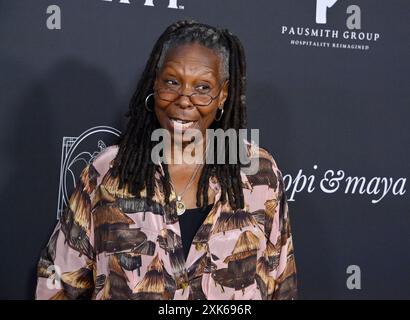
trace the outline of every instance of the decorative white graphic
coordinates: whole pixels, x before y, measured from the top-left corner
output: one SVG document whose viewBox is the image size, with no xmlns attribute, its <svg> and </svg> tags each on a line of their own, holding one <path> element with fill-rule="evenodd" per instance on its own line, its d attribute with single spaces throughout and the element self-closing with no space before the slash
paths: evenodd
<svg viewBox="0 0 410 320">
<path fill-rule="evenodd" d="M 316 23 L 321 24 L 326 24 L 327 22 L 327 9 L 332 7 L 338 0 L 317 0 L 316 7 Z"/>
<path fill-rule="evenodd" d="M 365 51 L 369 50 L 372 44 L 378 41 L 381 36 L 378 32 L 360 31 L 362 28 L 362 9 L 357 5 L 348 5 L 346 9 L 347 16 L 345 30 L 341 30 L 336 28 L 332 28 L 304 26 L 291 26 L 284 24 L 281 27 L 281 35 L 288 37 L 290 45 L 324 48 L 360 50 Z M 328 24 L 328 14 L 329 10 L 340 10 L 341 6 L 336 6 L 337 0 L 316 0 L 316 17 L 315 22 L 319 25 L 323 25 Z M 339 40 L 349 40 L 346 42 L 339 42 Z"/>
<path fill-rule="evenodd" d="M 79 177 L 79 174 L 85 166 L 93 161 L 93 159 L 111 143 L 107 143 L 104 141 L 110 141 L 114 138 L 120 136 L 120 131 L 114 128 L 107 126 L 98 126 L 89 129 L 77 137 L 63 137 L 59 188 L 58 201 L 57 218 L 58 220 L 61 215 L 68 202 L 71 192 L 75 187 Z"/>
<path fill-rule="evenodd" d="M 167 8 L 174 9 L 184 9 L 184 6 L 182 5 L 178 5 L 178 0 L 169 0 Z M 145 0 L 144 4 L 142 5 L 147 6 L 149 6 L 154 7 L 156 2 L 160 2 L 159 0 L 153 1 L 155 0 Z M 131 4 L 130 0 L 116 0 L 118 1 L 112 0 L 103 0 L 101 1 L 112 2 L 117 2 L 123 4 Z M 163 0 L 162 2 L 164 2 Z"/>
</svg>

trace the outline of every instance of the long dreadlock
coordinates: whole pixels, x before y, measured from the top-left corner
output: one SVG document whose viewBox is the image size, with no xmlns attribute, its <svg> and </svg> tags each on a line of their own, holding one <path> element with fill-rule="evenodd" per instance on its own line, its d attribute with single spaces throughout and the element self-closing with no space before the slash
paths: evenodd
<svg viewBox="0 0 410 320">
<path fill-rule="evenodd" d="M 179 44 L 196 42 L 224 56 L 228 55 L 222 62 L 225 71 L 229 61 L 229 74 L 225 74 L 229 80 L 228 96 L 224 105 L 224 112 L 221 120 L 212 122 L 211 129 L 234 129 L 237 134 L 239 129 L 246 128 L 246 106 L 245 101 L 246 67 L 244 50 L 240 40 L 227 29 L 219 29 L 191 20 L 181 20 L 170 25 L 158 39 L 153 48 L 129 105 L 129 109 L 125 116 L 130 118 L 126 129 L 119 138 L 119 150 L 113 164 L 112 173 L 113 177 L 120 176 L 119 187 L 128 186 L 128 191 L 139 197 L 141 191 L 146 188 L 147 203 L 151 205 L 154 194 L 155 174 L 158 165 L 154 164 L 151 159 L 151 151 L 156 142 L 151 140 L 151 133 L 160 126 L 154 112 L 148 112 L 144 105 L 146 96 L 152 92 L 157 69 L 162 62 L 166 50 Z M 215 176 L 221 186 L 221 196 L 220 200 L 224 205 L 228 199 L 230 206 L 234 209 L 244 208 L 244 201 L 240 171 L 240 164 L 218 164 L 215 160 L 213 164 L 205 164 L 202 170 L 197 191 L 197 206 L 203 209 L 208 205 L 208 199 L 209 177 Z M 169 204 L 169 199 L 171 192 L 170 179 L 167 165 L 163 163 L 164 175 L 162 179 L 166 204 Z M 229 144 L 225 139 L 225 159 L 229 158 Z M 201 206 L 201 194 L 204 199 Z M 244 142 L 237 140 L 239 144 Z"/>
</svg>

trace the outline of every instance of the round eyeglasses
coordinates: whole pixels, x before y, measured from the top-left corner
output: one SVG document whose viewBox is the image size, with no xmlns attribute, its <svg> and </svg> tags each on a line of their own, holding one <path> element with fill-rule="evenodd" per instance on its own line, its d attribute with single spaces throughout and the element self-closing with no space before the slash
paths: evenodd
<svg viewBox="0 0 410 320">
<path fill-rule="evenodd" d="M 181 96 L 185 96 L 189 97 L 191 101 L 194 106 L 202 107 L 210 105 L 212 101 L 218 97 L 222 89 L 222 84 L 216 96 L 212 96 L 208 94 L 204 93 L 194 92 L 190 94 L 183 94 L 172 88 L 160 88 L 154 91 L 157 95 L 158 95 L 159 99 L 170 102 L 173 102 L 177 100 Z"/>
</svg>

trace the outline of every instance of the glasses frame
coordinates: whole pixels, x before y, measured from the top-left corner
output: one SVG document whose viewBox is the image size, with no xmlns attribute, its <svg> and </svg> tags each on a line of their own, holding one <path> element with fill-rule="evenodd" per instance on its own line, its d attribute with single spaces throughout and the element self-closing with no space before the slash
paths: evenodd
<svg viewBox="0 0 410 320">
<path fill-rule="evenodd" d="M 205 107 L 210 105 L 220 94 L 226 81 L 225 79 L 225 81 L 221 83 L 219 89 L 218 93 L 214 97 L 209 94 L 204 93 L 204 94 L 196 92 L 194 92 L 190 94 L 186 94 L 180 93 L 177 90 L 169 88 L 161 87 L 153 91 L 158 95 L 159 99 L 165 101 L 169 102 L 173 102 L 177 100 L 182 96 L 184 96 L 188 97 L 193 105 L 197 107 Z M 205 95 L 210 97 L 211 99 L 209 103 L 204 105 L 205 104 L 194 104 L 191 98 L 191 97 L 195 95 Z M 159 91 L 162 90 L 174 92 L 178 95 L 177 96 L 174 100 L 170 100 L 164 99 L 159 96 Z"/>
</svg>

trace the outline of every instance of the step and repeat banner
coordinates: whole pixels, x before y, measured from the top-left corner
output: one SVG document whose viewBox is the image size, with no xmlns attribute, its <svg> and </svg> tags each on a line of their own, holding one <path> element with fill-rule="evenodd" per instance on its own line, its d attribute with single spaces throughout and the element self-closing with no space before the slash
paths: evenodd
<svg viewBox="0 0 410 320">
<path fill-rule="evenodd" d="M 405 0 L 267 0 L 263 1 L 227 0 L 194 1 L 190 0 L 62 0 L 11 1 L 1 0 L 0 6 L 0 138 L 2 151 L 0 161 L 2 260 L 0 270 L 0 299 L 31 299 L 34 295 L 36 267 L 40 252 L 51 234 L 57 218 L 64 207 L 81 169 L 99 153 L 115 141 L 125 126 L 129 101 L 156 39 L 174 21 L 186 18 L 231 30 L 243 43 L 247 60 L 247 98 L 249 126 L 260 130 L 259 144 L 271 153 L 284 175 L 293 235 L 298 276 L 299 295 L 300 299 L 353 299 L 410 298 L 410 199 L 409 195 L 410 153 L 410 2 Z"/>
</svg>

